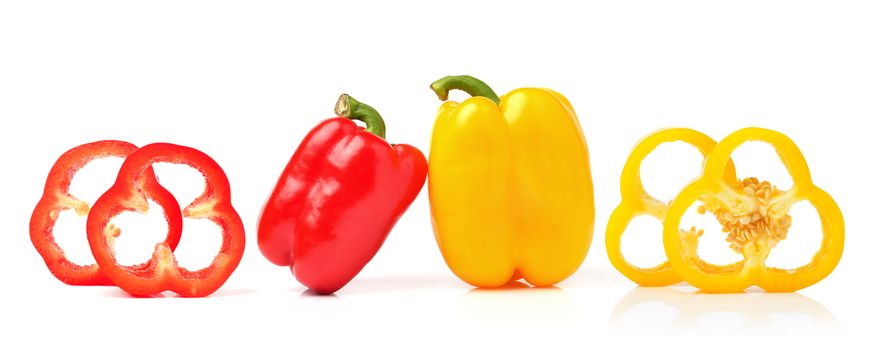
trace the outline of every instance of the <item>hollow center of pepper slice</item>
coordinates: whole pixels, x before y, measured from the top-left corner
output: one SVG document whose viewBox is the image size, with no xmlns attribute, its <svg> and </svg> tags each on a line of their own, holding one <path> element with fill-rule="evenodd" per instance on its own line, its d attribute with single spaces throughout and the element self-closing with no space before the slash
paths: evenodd
<svg viewBox="0 0 876 350">
<path fill-rule="evenodd" d="M 722 226 L 722 231 L 728 234 L 726 240 L 735 252 L 747 255 L 753 250 L 768 250 L 774 248 L 778 243 L 786 238 L 792 221 L 790 216 L 778 205 L 780 196 L 783 192 L 767 181 L 761 181 L 754 177 L 750 177 L 739 181 L 732 185 L 733 195 L 706 195 L 701 198 L 702 204 L 697 209 L 698 213 L 703 214 L 709 212 L 713 214 Z M 692 227 L 687 233 L 702 236 L 703 230 Z"/>
</svg>

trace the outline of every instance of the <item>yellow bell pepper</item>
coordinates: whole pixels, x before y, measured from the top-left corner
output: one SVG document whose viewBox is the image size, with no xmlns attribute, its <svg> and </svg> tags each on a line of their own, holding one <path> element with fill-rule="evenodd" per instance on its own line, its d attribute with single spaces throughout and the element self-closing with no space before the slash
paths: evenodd
<svg viewBox="0 0 876 350">
<path fill-rule="evenodd" d="M 621 252 L 621 238 L 632 219 L 640 215 L 649 215 L 663 223 L 670 205 L 651 196 L 643 187 L 640 174 L 641 162 L 661 144 L 678 141 L 687 143 L 697 148 L 704 157 L 709 153 L 716 143 L 712 138 L 700 132 L 691 129 L 681 128 L 670 128 L 656 131 L 639 141 L 631 153 L 623 169 L 620 181 L 621 193 L 621 202 L 612 213 L 607 226 L 606 235 L 606 247 L 609 259 L 615 268 L 631 280 L 643 286 L 663 286 L 670 285 L 680 282 L 681 278 L 673 270 L 668 261 L 664 262 L 653 267 L 638 267 L 628 262 Z M 731 161 L 724 174 L 724 180 L 735 181 L 735 169 Z"/>
<path fill-rule="evenodd" d="M 442 100 L 446 100 L 451 89 L 462 90 L 473 96 L 460 103 L 446 101 L 439 109 L 432 136 L 428 185 L 433 227 L 437 243 L 448 266 L 461 280 L 478 287 L 498 287 L 521 278 L 535 286 L 549 286 L 560 282 L 575 272 L 585 257 L 591 243 L 594 217 L 593 188 L 589 165 L 589 156 L 583 133 L 571 105 L 565 97 L 552 90 L 540 88 L 523 88 L 512 91 L 500 99 L 485 83 L 470 76 L 449 76 L 434 82 L 431 87 Z"/>
<path fill-rule="evenodd" d="M 844 243 L 844 221 L 838 206 L 830 196 L 812 183 L 808 166 L 800 150 L 787 136 L 771 130 L 756 128 L 745 128 L 733 133 L 717 144 L 706 157 L 701 176 L 681 191 L 669 207 L 664 222 L 664 247 L 673 270 L 688 283 L 707 292 L 739 292 L 754 284 L 769 292 L 790 292 L 812 285 L 827 276 L 839 263 Z M 765 262 L 772 248 L 786 237 L 791 221 L 788 211 L 796 203 L 807 199 L 816 210 L 821 219 L 823 236 L 821 247 L 809 263 L 794 269 L 783 269 L 765 266 Z M 729 181 L 725 176 L 732 152 L 741 144 L 750 141 L 763 141 L 774 147 L 795 183 L 786 191 L 781 191 L 768 182 L 752 178 Z M 703 203 L 697 210 L 700 214 L 713 213 L 722 225 L 732 249 L 744 257 L 741 261 L 723 266 L 706 263 L 697 254 L 698 239 L 704 232 L 693 227 L 688 230 L 680 229 L 680 222 L 687 209 L 699 200 Z"/>
</svg>

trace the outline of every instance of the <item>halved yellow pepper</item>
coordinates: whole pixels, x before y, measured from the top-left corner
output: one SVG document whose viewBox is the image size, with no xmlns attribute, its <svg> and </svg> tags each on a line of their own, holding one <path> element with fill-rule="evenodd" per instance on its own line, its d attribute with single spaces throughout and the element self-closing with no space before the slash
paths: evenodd
<svg viewBox="0 0 876 350">
<path fill-rule="evenodd" d="M 801 152 L 788 137 L 775 131 L 758 128 L 745 128 L 733 133 L 717 144 L 706 157 L 702 175 L 682 190 L 669 207 L 664 222 L 664 247 L 673 270 L 688 283 L 707 292 L 739 292 L 754 284 L 769 292 L 790 292 L 812 285 L 827 276 L 839 263 L 844 243 L 844 221 L 838 206 L 830 196 L 812 183 L 808 166 Z M 808 264 L 789 270 L 765 266 L 765 261 L 772 248 L 785 237 L 791 222 L 788 212 L 793 204 L 807 199 L 816 210 L 821 219 L 823 236 L 821 247 Z M 774 147 L 794 182 L 788 191 L 780 191 L 768 182 L 751 178 L 729 181 L 725 176 L 732 152 L 740 145 L 749 141 L 763 141 Z M 693 227 L 689 231 L 679 228 L 682 216 L 698 200 L 704 204 L 697 209 L 700 214 L 713 213 L 723 225 L 732 249 L 744 256 L 741 261 L 728 265 L 716 265 L 705 262 L 697 255 L 698 239 L 704 232 Z"/>
<path fill-rule="evenodd" d="M 670 285 L 680 282 L 681 278 L 673 270 L 668 260 L 653 267 L 638 267 L 628 262 L 621 252 L 621 238 L 632 219 L 640 215 L 649 215 L 663 223 L 670 205 L 651 196 L 644 188 L 642 184 L 640 170 L 642 161 L 661 144 L 680 141 L 694 146 L 704 157 L 709 153 L 716 143 L 712 138 L 695 130 L 684 128 L 670 128 L 656 131 L 638 142 L 631 153 L 623 169 L 620 181 L 621 193 L 621 202 L 612 213 L 607 226 L 606 235 L 606 247 L 609 259 L 615 268 L 631 280 L 643 286 L 663 286 Z M 735 169 L 731 161 L 724 172 L 724 180 L 735 181 Z"/>
<path fill-rule="evenodd" d="M 594 218 L 593 191 L 587 147 L 575 113 L 565 97 L 549 89 L 525 88 L 514 90 L 500 99 L 486 84 L 469 76 L 451 76 L 436 81 L 431 87 L 443 101 L 452 89 L 462 90 L 473 96 L 460 103 L 446 102 L 440 107 L 433 131 L 428 185 L 433 227 L 438 245 L 448 266 L 463 281 L 478 287 L 498 287 L 521 278 L 536 286 L 548 286 L 560 282 L 575 272 L 585 257 L 591 242 Z"/>
</svg>

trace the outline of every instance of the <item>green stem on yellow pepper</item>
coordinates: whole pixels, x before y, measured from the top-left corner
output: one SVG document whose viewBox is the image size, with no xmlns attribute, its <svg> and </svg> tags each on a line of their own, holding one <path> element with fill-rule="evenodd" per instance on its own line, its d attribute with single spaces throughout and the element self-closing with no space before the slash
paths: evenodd
<svg viewBox="0 0 876 350">
<path fill-rule="evenodd" d="M 464 91 L 472 96 L 479 96 L 487 98 L 499 105 L 499 98 L 495 92 L 485 83 L 479 79 L 466 75 L 458 76 L 447 76 L 432 83 L 430 87 L 438 96 L 441 101 L 446 101 L 450 90 L 460 90 Z"/>
</svg>

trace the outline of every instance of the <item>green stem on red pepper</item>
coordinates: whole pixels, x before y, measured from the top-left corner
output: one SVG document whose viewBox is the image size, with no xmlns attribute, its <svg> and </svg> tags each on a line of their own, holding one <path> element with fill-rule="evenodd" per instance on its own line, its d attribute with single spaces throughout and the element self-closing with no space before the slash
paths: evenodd
<svg viewBox="0 0 876 350">
<path fill-rule="evenodd" d="M 438 96 L 441 101 L 446 101 L 450 90 L 461 90 L 472 96 L 479 96 L 487 98 L 497 104 L 500 102 L 498 95 L 484 82 L 471 76 L 465 75 L 447 76 L 432 83 L 430 87 Z"/>
<path fill-rule="evenodd" d="M 355 99 L 347 94 L 342 94 L 337 101 L 335 108 L 335 113 L 340 116 L 350 119 L 359 120 L 365 123 L 367 131 L 385 139 L 385 124 L 379 113 L 372 107 Z"/>
</svg>

